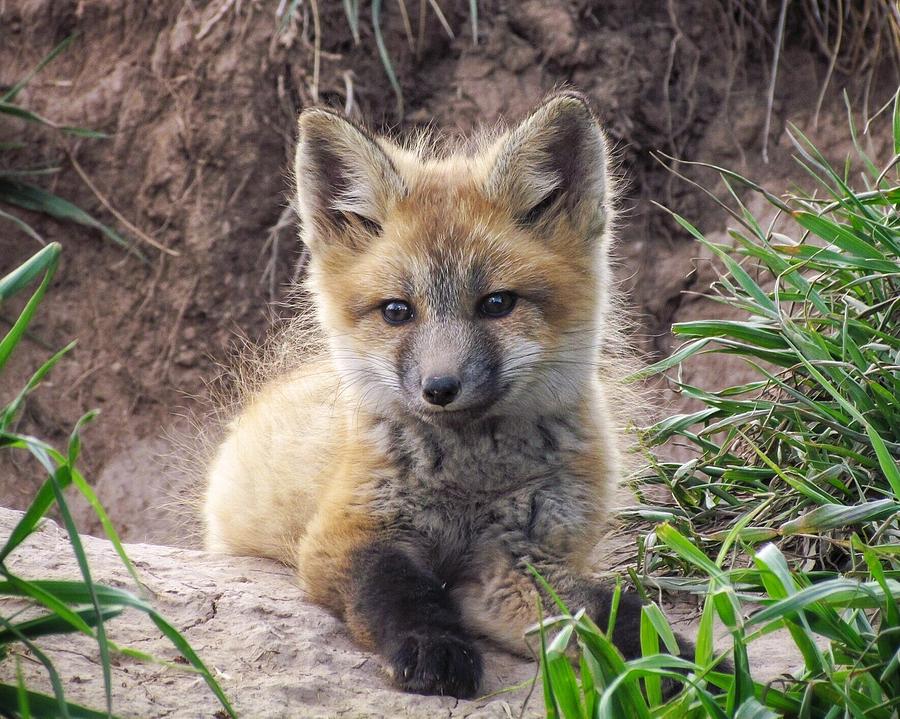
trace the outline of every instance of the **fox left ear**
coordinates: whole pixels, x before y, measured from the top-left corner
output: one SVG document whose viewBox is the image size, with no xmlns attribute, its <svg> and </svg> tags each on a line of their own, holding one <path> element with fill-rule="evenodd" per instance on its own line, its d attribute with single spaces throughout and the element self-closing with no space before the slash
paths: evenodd
<svg viewBox="0 0 900 719">
<path fill-rule="evenodd" d="M 534 226 L 566 213 L 575 226 L 589 234 L 600 232 L 608 219 L 609 209 L 609 183 L 607 173 L 607 153 L 604 135 L 585 98 L 578 93 L 568 92 L 551 97 L 524 121 L 501 138 L 496 145 L 496 155 L 485 186 L 488 196 L 511 207 L 515 217 L 523 225 Z"/>
<path fill-rule="evenodd" d="M 314 108 L 302 112 L 299 119 L 299 140 L 295 161 L 298 209 L 302 222 L 303 239 L 314 254 L 332 245 L 359 250 L 380 233 L 387 212 L 404 191 L 404 184 L 384 151 L 370 135 L 331 111 Z"/>
</svg>

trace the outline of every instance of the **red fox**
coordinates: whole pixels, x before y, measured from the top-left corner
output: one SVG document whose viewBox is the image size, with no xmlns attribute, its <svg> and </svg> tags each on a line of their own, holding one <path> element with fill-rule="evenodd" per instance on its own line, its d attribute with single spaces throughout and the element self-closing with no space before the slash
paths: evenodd
<svg viewBox="0 0 900 719">
<path fill-rule="evenodd" d="M 310 251 L 307 284 L 324 350 L 296 370 L 270 381 L 246 401 L 210 466 L 204 507 L 207 547 L 216 551 L 272 557 L 294 566 L 311 598 L 343 617 L 356 641 L 380 654 L 395 684 L 408 691 L 470 697 L 477 692 L 483 669 L 475 638 L 483 635 L 521 654 L 541 593 L 527 568 L 533 565 L 573 608 L 585 607 L 602 628 L 608 620 L 611 589 L 593 576 L 591 562 L 621 471 L 620 441 L 612 411 L 620 392 L 602 373 L 609 299 L 608 253 L 614 214 L 604 133 L 582 95 L 567 92 L 551 96 L 521 124 L 466 151 L 440 153 L 425 147 L 401 147 L 321 108 L 301 113 L 295 171 L 303 241 Z M 619 605 L 615 640 L 626 658 L 639 655 L 640 600 L 625 592 Z"/>
</svg>

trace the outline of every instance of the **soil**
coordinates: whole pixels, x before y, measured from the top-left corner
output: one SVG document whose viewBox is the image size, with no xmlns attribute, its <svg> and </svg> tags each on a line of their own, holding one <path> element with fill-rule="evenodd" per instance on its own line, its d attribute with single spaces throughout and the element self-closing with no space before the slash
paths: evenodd
<svg viewBox="0 0 900 719">
<path fill-rule="evenodd" d="M 798 176 L 783 129 L 788 118 L 808 131 L 830 157 L 840 159 L 847 149 L 844 111 L 839 92 L 846 87 L 854 103 L 864 93 L 863 78 L 834 76 L 816 128 L 811 118 L 828 63 L 802 30 L 789 24 L 774 100 L 768 165 L 761 158 L 771 46 L 730 14 L 731 5 L 713 0 L 565 0 L 481 0 L 477 44 L 472 41 L 466 0 L 441 2 L 455 39 L 429 14 L 418 54 L 409 49 L 399 12 L 384 10 L 385 39 L 403 86 L 405 113 L 402 119 L 378 56 L 367 17 L 356 47 L 337 0 L 318 1 L 322 31 L 317 78 L 311 4 L 304 2 L 281 30 L 274 3 L 255 1 L 116 3 L 105 0 L 24 0 L 0 5 L 0 85 L 12 85 L 67 35 L 78 33 L 72 45 L 19 94 L 23 104 L 58 123 L 108 132 L 106 140 L 80 139 L 16 122 L 0 125 L 0 142 L 26 138 L 27 147 L 8 155 L 16 166 L 52 164 L 62 167 L 46 184 L 130 237 L 146 259 L 130 255 L 96 231 L 27 214 L 44 239 L 63 243 L 63 261 L 28 337 L 0 378 L 0 397 L 9 397 L 52 350 L 76 338 L 79 343 L 30 399 L 20 427 L 61 446 L 81 414 L 96 407 L 103 413 L 85 432 L 83 465 L 127 540 L 190 544 L 190 529 L 173 518 L 169 500 L 194 482 L 177 447 L 192 434 L 190 417 L 203 416 L 210 404 L 208 386 L 244 342 L 257 343 L 280 314 L 301 254 L 288 206 L 289 172 L 297 111 L 316 102 L 342 108 L 380 130 L 406 131 L 425 124 L 455 135 L 502 118 L 514 121 L 557 86 L 572 85 L 589 95 L 616 146 L 621 186 L 620 275 L 637 323 L 636 343 L 651 358 L 670 350 L 669 326 L 674 319 L 710 311 L 704 302 L 683 302 L 684 290 L 702 288 L 710 272 L 694 267 L 699 248 L 653 202 L 672 208 L 705 230 L 724 230 L 724 216 L 703 193 L 669 173 L 654 153 L 707 161 L 742 171 L 778 191 Z M 0 505 L 22 509 L 42 479 L 36 466 L 0 463 Z M 0 239 L 0 275 L 36 251 L 36 242 L 6 223 Z M 157 250 L 112 216 L 108 205 L 163 248 Z M 82 530 L 100 530 L 88 512 L 80 511 Z M 19 304 L 0 309 L 4 323 L 16 316 Z M 418 3 L 408 3 L 413 28 L 418 27 Z M 713 366 L 705 378 L 721 381 L 723 368 Z M 867 97 L 871 108 L 879 98 L 875 90 Z"/>
</svg>

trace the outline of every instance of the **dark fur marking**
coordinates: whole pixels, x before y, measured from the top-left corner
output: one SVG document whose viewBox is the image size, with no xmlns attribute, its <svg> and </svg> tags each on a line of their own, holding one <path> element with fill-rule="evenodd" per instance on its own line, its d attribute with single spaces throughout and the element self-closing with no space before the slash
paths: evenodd
<svg viewBox="0 0 900 719">
<path fill-rule="evenodd" d="M 592 139 L 591 135 L 596 132 L 594 120 L 586 103 L 583 113 L 565 113 L 556 118 L 552 141 L 547 149 L 547 154 L 551 161 L 550 171 L 555 171 L 561 179 L 561 188 L 567 196 L 567 203 L 571 209 L 580 201 L 581 180 L 585 175 L 586 154 L 592 160 L 593 156 L 582 151 Z M 583 103 L 584 99 L 578 98 Z"/>
<path fill-rule="evenodd" d="M 491 440 L 494 452 L 498 451 L 500 447 L 499 442 L 498 435 L 502 419 L 500 417 L 492 416 L 485 420 L 485 428 Z"/>
<path fill-rule="evenodd" d="M 428 273 L 431 280 L 430 284 L 423 289 L 429 299 L 429 305 L 436 318 L 453 317 L 457 310 L 457 305 L 461 289 L 465 286 L 461 271 L 456 262 L 451 259 L 443 247 L 438 246 L 429 256 L 430 264 Z"/>
<path fill-rule="evenodd" d="M 487 274 L 486 269 L 480 261 L 471 263 L 468 269 L 468 274 L 467 287 L 471 295 L 477 298 L 493 289 L 487 285 Z"/>
<path fill-rule="evenodd" d="M 433 572 L 418 566 L 401 549 L 384 540 L 357 550 L 351 559 L 349 596 L 348 600 L 353 614 L 373 637 L 378 652 L 389 662 L 395 683 L 404 690 L 427 694 L 446 694 L 462 698 L 472 697 L 478 689 L 482 673 L 482 664 L 480 654 L 462 627 L 459 611 L 443 584 Z"/>
<path fill-rule="evenodd" d="M 405 387 L 408 379 L 411 385 L 413 378 L 418 377 L 416 350 L 419 335 L 421 330 L 417 327 L 410 330 L 404 331 L 398 345 L 396 362 L 399 367 L 399 376 Z"/>
<path fill-rule="evenodd" d="M 556 205 L 559 199 L 564 195 L 564 188 L 556 188 L 536 205 L 519 217 L 517 221 L 521 226 L 528 227 L 535 224 L 547 215 L 549 210 Z"/>
<path fill-rule="evenodd" d="M 405 298 L 411 299 L 415 296 L 416 290 L 415 286 L 412 280 L 408 277 L 403 277 L 401 280 L 401 284 Z"/>
<path fill-rule="evenodd" d="M 579 438 L 583 437 L 580 425 L 564 416 L 555 416 L 551 419 L 568 432 Z"/>
<path fill-rule="evenodd" d="M 468 361 L 479 364 L 481 372 L 486 379 L 483 382 L 483 399 L 497 400 L 501 393 L 499 387 L 500 372 L 502 365 L 503 353 L 496 338 L 487 330 L 482 329 L 475 333 Z"/>
<path fill-rule="evenodd" d="M 538 497 L 537 493 L 532 495 L 530 503 L 530 508 L 527 523 L 525 529 L 525 535 L 528 540 L 533 538 L 537 517 L 539 512 Z"/>
<path fill-rule="evenodd" d="M 401 424 L 394 422 L 388 422 L 390 442 L 389 451 L 392 457 L 399 469 L 400 476 L 408 476 L 413 470 L 415 462 L 414 457 L 406 445 L 405 435 L 404 430 Z"/>
<path fill-rule="evenodd" d="M 380 236 L 383 231 L 381 224 L 374 220 L 366 217 L 357 213 L 346 213 L 351 215 L 362 224 L 363 228 L 372 235 Z"/>
<path fill-rule="evenodd" d="M 435 442 L 432 447 L 432 470 L 434 473 L 438 473 L 443 469 L 444 455 L 443 449 Z"/>
<path fill-rule="evenodd" d="M 537 429 L 541 436 L 545 449 L 550 452 L 557 452 L 559 449 L 559 444 L 555 436 L 546 425 L 542 419 L 537 422 Z"/>
</svg>

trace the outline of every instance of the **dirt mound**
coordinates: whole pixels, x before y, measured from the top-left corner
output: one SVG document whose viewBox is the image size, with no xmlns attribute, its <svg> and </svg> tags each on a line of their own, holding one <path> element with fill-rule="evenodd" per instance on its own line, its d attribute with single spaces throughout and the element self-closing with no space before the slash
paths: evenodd
<svg viewBox="0 0 900 719">
<path fill-rule="evenodd" d="M 443 2 L 449 25 L 459 31 L 452 40 L 431 16 L 417 54 L 408 49 L 399 12 L 385 16 L 385 36 L 403 86 L 406 114 L 400 124 L 394 96 L 377 56 L 370 26 L 363 22 L 361 44 L 355 47 L 340 2 L 321 2 L 320 74 L 314 75 L 315 40 L 308 2 L 282 30 L 270 4 L 221 0 L 202 6 L 173 0 L 123 4 L 100 0 L 31 0 L 1 6 L 0 83 L 11 85 L 69 33 L 80 33 L 72 46 L 36 78 L 20 96 L 25 105 L 58 122 L 107 131 L 111 139 L 78 141 L 19 126 L 0 127 L 0 142 L 26 134 L 37 143 L 10 158 L 28 165 L 62 160 L 63 169 L 50 186 L 108 222 L 115 222 L 99 198 L 80 178 L 77 167 L 111 206 L 169 251 L 136 242 L 148 259 L 142 263 L 92 231 L 31 217 L 46 238 L 63 242 L 63 264 L 27 342 L 0 383 L 7 396 L 49 352 L 76 337 L 80 343 L 29 403 L 22 427 L 61 444 L 81 413 L 98 406 L 103 414 L 85 438 L 85 471 L 104 487 L 102 494 L 127 538 L 173 542 L 184 533 L 168 519 L 166 486 L 190 483 L 158 459 L 168 451 L 164 431 L 183 432 L 178 415 L 194 413 L 239 333 L 254 341 L 263 336 L 295 272 L 299 251 L 287 207 L 288 173 L 297 109 L 318 102 L 343 107 L 383 129 L 433 123 L 451 133 L 470 131 L 477 123 L 520 116 L 557 85 L 569 83 L 589 94 L 615 142 L 624 178 L 620 270 L 640 321 L 639 339 L 649 352 L 666 351 L 665 331 L 678 310 L 681 291 L 697 279 L 690 275 L 695 249 L 649 201 L 658 200 L 699 221 L 710 211 L 701 193 L 676 182 L 650 154 L 651 149 L 758 171 L 768 74 L 743 45 L 726 5 L 713 0 L 562 2 L 484 0 L 479 3 L 479 43 L 471 42 L 467 1 Z M 827 66 L 802 36 L 788 43 L 775 102 L 773 127 L 808 118 Z M 34 467 L 11 467 L 3 460 L 0 504 L 21 507 L 41 480 Z M 0 239 L 0 274 L 37 249 L 24 235 L 7 231 Z M 775 152 L 765 177 L 785 177 L 788 159 Z M 84 530 L 99 529 L 85 514 Z M 840 116 L 828 103 L 823 117 Z"/>
</svg>

